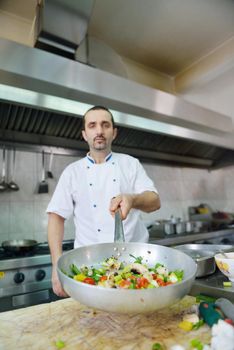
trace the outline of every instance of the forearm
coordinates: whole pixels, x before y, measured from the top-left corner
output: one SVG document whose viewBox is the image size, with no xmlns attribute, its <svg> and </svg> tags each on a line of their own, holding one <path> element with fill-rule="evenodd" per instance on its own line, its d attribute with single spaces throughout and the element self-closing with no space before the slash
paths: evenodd
<svg viewBox="0 0 234 350">
<path fill-rule="evenodd" d="M 113 198 L 112 199 L 110 205 L 110 213 L 114 216 L 115 212 L 119 207 L 121 209 L 122 219 L 125 220 L 128 214 L 131 209 L 138 209 L 148 213 L 156 210 L 160 208 L 161 204 L 160 203 L 160 199 L 158 194 L 152 191 L 146 191 L 139 194 L 121 194 Z"/>
<path fill-rule="evenodd" d="M 132 208 L 142 210 L 140 211 L 148 212 L 148 213 L 159 209 L 161 205 L 159 195 L 156 193 L 152 191 L 146 191 L 140 194 L 133 194 L 132 197 Z"/>
<path fill-rule="evenodd" d="M 52 213 L 50 213 L 48 219 L 48 243 L 50 248 L 52 264 L 56 265 L 59 258 L 62 254 L 62 243 L 64 235 L 64 218 L 56 214 Z"/>
</svg>

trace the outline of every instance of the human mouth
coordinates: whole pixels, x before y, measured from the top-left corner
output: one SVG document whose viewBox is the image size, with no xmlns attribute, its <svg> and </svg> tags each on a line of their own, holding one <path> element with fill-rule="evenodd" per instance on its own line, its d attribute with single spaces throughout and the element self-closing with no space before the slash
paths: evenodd
<svg viewBox="0 0 234 350">
<path fill-rule="evenodd" d="M 98 137 L 93 140 L 99 142 L 104 142 L 105 140 L 105 138 L 99 137 Z"/>
</svg>

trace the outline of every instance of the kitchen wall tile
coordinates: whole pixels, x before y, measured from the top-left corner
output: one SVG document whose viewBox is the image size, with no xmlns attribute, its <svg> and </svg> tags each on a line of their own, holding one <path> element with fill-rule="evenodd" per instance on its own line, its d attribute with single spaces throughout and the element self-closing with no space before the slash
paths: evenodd
<svg viewBox="0 0 234 350">
<path fill-rule="evenodd" d="M 52 178 L 54 179 L 48 179 L 46 180 L 48 184 L 49 188 L 49 201 L 52 196 L 55 190 L 58 180 L 59 179 Z"/>
<path fill-rule="evenodd" d="M 70 164 L 78 160 L 79 159 L 78 157 L 66 156 L 59 155 L 55 155 L 54 159 L 53 172 L 55 174 L 55 178 L 57 178 L 58 179 L 63 170 Z"/>
<path fill-rule="evenodd" d="M 41 231 L 37 230 L 39 231 L 35 231 L 34 234 L 34 239 L 38 242 L 47 242 L 47 231 L 45 230 Z"/>
<path fill-rule="evenodd" d="M 12 232 L 9 233 L 9 239 L 11 240 L 15 239 L 19 240 L 24 239 L 30 239 L 35 240 L 35 237 L 33 233 L 31 232 L 33 231 L 27 231 L 21 232 L 19 229 L 18 231 Z"/>
<path fill-rule="evenodd" d="M 3 192 L 0 192 L 0 203 L 4 204 L 5 203 L 9 203 L 9 196 L 10 192 L 7 190 Z"/>
<path fill-rule="evenodd" d="M 140 216 L 141 216 L 141 218 L 144 222 L 147 225 L 152 223 L 153 222 L 161 219 L 161 209 L 155 212 L 150 213 L 146 213 L 142 212 Z"/>
<path fill-rule="evenodd" d="M 227 181 L 229 183 L 234 184 L 234 166 L 230 166 L 228 167 L 227 167 L 223 169 L 219 169 L 220 175 L 221 173 L 224 178 L 226 182 Z"/>
<path fill-rule="evenodd" d="M 30 173 L 35 173 L 35 159 L 36 153 L 30 152 L 16 151 L 15 157 L 15 179 L 17 179 L 17 177 L 26 173 L 26 172 Z"/>
<path fill-rule="evenodd" d="M 181 169 L 177 167 L 162 166 L 154 165 L 143 164 L 144 168 L 145 168 L 147 173 L 152 179 L 155 183 L 155 184 L 157 188 L 157 182 L 162 180 L 165 181 L 170 180 L 168 181 L 179 178 L 181 175 Z"/>
<path fill-rule="evenodd" d="M 9 230 L 10 214 L 10 204 L 6 202 L 7 203 L 0 203 L 0 235 L 4 235 L 4 237 L 8 235 L 9 234 Z"/>
<path fill-rule="evenodd" d="M 47 206 L 48 206 L 48 202 L 46 201 L 35 201 L 34 204 L 34 211 L 35 215 L 34 216 L 34 220 L 33 231 L 36 232 L 47 232 L 48 216 L 46 212 Z"/>
<path fill-rule="evenodd" d="M 65 221 L 64 240 L 65 239 L 74 239 L 75 237 L 75 227 L 74 223 L 73 218 L 71 218 Z"/>
<path fill-rule="evenodd" d="M 33 221 L 34 215 L 34 207 L 33 202 L 12 202 L 14 203 L 10 203 L 10 217 L 9 232 L 11 236 L 14 234 L 18 235 L 22 234 L 27 235 L 33 235 L 34 229 Z"/>
<path fill-rule="evenodd" d="M 171 201 L 180 200 L 181 198 L 181 186 L 179 181 L 173 180 L 162 181 L 162 180 L 158 182 L 157 186 L 158 192 L 159 190 L 160 197 L 162 201 Z"/>
<path fill-rule="evenodd" d="M 186 180 L 190 181 L 194 181 L 196 182 L 204 178 L 207 178 L 209 174 L 211 174 L 212 173 L 207 170 L 193 168 L 189 168 L 183 167 L 185 168 L 181 168 L 181 174 L 183 181 Z"/>
<path fill-rule="evenodd" d="M 75 237 L 74 232 L 67 231 L 65 230 L 64 238 L 65 240 L 74 239 Z"/>
<path fill-rule="evenodd" d="M 228 201 L 224 199 L 220 198 L 221 199 L 209 200 L 208 198 L 207 202 L 214 212 L 219 211 L 224 211 L 228 209 L 226 209 L 228 206 Z M 232 208 L 233 212 L 234 212 L 234 211 Z"/>
<path fill-rule="evenodd" d="M 10 191 L 9 194 L 9 198 L 10 202 L 19 202 L 19 201 L 23 202 L 27 202 L 34 192 L 34 176 L 32 172 L 29 172 L 25 171 L 25 174 L 21 174 L 21 173 L 16 177 L 14 181 L 19 187 L 19 191 Z"/>
<path fill-rule="evenodd" d="M 185 180 L 182 182 L 181 191 L 182 197 L 181 195 L 182 200 L 191 199 L 195 200 L 202 201 L 205 196 L 206 192 L 206 180 L 203 178 L 199 177 L 197 181 L 194 180 L 194 178 L 189 180 Z"/>
<path fill-rule="evenodd" d="M 9 233 L 5 232 L 6 233 L 0 233 L 0 245 L 3 244 L 1 243 L 10 239 Z"/>
<path fill-rule="evenodd" d="M 234 168 L 232 168 L 232 173 L 228 168 L 228 174 L 226 177 L 224 173 L 224 179 L 225 193 L 227 200 L 231 200 L 234 206 Z"/>
</svg>

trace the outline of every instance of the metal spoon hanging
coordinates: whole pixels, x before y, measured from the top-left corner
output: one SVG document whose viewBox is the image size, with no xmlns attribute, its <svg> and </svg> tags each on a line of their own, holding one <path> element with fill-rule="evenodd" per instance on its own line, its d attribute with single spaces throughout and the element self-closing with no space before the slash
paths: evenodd
<svg viewBox="0 0 234 350">
<path fill-rule="evenodd" d="M 53 178 L 52 168 L 53 156 L 53 151 L 51 150 L 49 162 L 49 170 L 47 172 L 47 177 L 49 178 Z"/>
<path fill-rule="evenodd" d="M 0 184 L 0 192 L 1 192 L 5 191 L 8 187 L 8 186 L 5 180 L 6 176 L 6 165 L 5 158 L 6 160 L 5 155 L 5 145 L 3 146 L 2 157 L 2 176 Z"/>
<path fill-rule="evenodd" d="M 15 171 L 15 163 L 16 151 L 17 150 L 13 149 L 13 161 L 12 168 L 11 179 L 9 183 L 8 184 L 8 188 L 13 191 L 17 191 L 19 190 L 19 186 L 15 183 L 14 179 Z"/>
</svg>

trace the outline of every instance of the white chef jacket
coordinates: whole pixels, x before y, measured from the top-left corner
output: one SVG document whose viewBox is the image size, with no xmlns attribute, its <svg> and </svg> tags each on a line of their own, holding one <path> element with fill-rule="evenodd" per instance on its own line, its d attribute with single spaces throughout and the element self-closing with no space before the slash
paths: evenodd
<svg viewBox="0 0 234 350">
<path fill-rule="evenodd" d="M 120 194 L 129 193 L 138 194 L 147 191 L 153 191 L 158 193 L 153 183 L 138 160 L 128 155 L 116 153 L 110 153 L 106 158 L 104 163 L 97 164 L 89 155 L 67 166 L 63 172 L 59 180 L 54 193 L 47 209 L 47 213 L 55 213 L 67 220 L 73 213 L 76 232 L 74 247 L 103 242 L 114 242 L 114 220 L 109 211 L 110 202 L 112 198 Z M 126 242 L 131 241 L 148 242 L 148 232 L 144 224 L 140 219 L 140 211 L 132 208 L 127 217 L 123 222 L 125 237 Z"/>
</svg>

